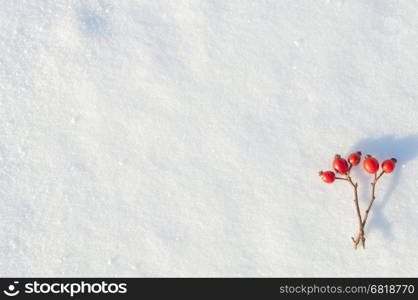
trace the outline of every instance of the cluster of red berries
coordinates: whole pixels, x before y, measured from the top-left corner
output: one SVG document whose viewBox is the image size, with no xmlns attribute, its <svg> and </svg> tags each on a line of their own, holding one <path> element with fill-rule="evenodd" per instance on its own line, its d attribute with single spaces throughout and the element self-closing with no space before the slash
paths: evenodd
<svg viewBox="0 0 418 300">
<path fill-rule="evenodd" d="M 372 189 L 372 196 L 367 208 L 362 217 L 359 203 L 358 190 L 358 186 L 357 182 L 354 182 L 350 174 L 351 168 L 360 164 L 362 159 L 362 155 L 361 152 L 356 152 L 349 155 L 347 159 L 342 158 L 339 154 L 335 156 L 332 165 L 335 172 L 333 171 L 320 172 L 319 174 L 322 180 L 327 183 L 332 183 L 336 180 L 347 181 L 353 188 L 355 197 L 354 202 L 356 207 L 356 211 L 359 224 L 359 229 L 358 233 L 352 240 L 356 250 L 360 242 L 365 249 L 365 227 L 370 210 L 376 198 L 375 193 L 376 182 L 386 173 L 391 173 L 394 171 L 397 161 L 395 158 L 393 158 L 383 161 L 381 165 L 381 170 L 377 176 L 380 166 L 378 160 L 370 155 L 366 155 L 363 161 L 363 169 L 368 173 L 374 175 L 371 183 Z M 336 177 L 336 173 L 341 174 L 341 176 Z"/>
<path fill-rule="evenodd" d="M 344 174 L 348 174 L 352 166 L 357 166 L 361 161 L 361 152 L 355 152 L 348 156 L 347 160 L 343 158 L 337 154 L 334 159 L 332 165 L 334 169 L 337 173 Z M 379 169 L 379 163 L 377 159 L 370 155 L 366 155 L 363 163 L 363 167 L 366 172 L 370 174 L 375 174 Z M 397 160 L 395 158 L 391 158 L 382 162 L 381 166 L 383 173 L 390 173 L 394 171 Z M 327 183 L 333 183 L 336 178 L 335 171 L 321 171 L 319 174 L 322 180 Z"/>
</svg>

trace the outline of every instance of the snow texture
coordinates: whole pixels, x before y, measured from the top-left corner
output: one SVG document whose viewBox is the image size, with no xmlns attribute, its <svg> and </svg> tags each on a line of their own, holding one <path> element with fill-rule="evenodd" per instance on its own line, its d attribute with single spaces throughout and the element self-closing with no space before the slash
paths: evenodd
<svg viewBox="0 0 418 300">
<path fill-rule="evenodd" d="M 418 176 L 418 1 L 237 0 L 49 1 L 1 1 L 0 27 L 0 276 L 418 276 Z M 368 249 L 353 251 L 351 237 L 358 231 L 351 187 L 343 182 L 327 185 L 320 181 L 317 171 L 329 169 L 334 153 L 345 155 L 358 150 L 373 154 L 379 159 L 398 157 L 398 169 L 378 183 L 376 204 L 371 213 L 366 233 Z M 369 198 L 369 177 L 357 169 L 353 172 L 360 185 L 361 206 L 364 211 Z"/>
</svg>

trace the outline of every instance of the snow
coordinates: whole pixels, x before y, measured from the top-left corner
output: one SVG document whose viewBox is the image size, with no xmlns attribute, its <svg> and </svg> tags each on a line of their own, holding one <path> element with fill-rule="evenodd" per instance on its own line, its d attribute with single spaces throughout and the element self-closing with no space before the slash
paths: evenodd
<svg viewBox="0 0 418 300">
<path fill-rule="evenodd" d="M 28 1 L 2 1 L 0 16 L 0 276 L 418 276 L 417 170 L 418 166 L 418 3 L 414 1 L 302 1 L 196 0 L 170 1 L 154 0 L 132 1 Z M 398 157 L 398 168 L 392 175 L 384 176 L 377 186 L 377 199 L 366 228 L 367 250 L 353 250 L 350 237 L 358 233 L 351 187 L 343 182 L 327 185 L 320 181 L 317 171 L 329 169 L 334 153 L 345 155 L 357 150 L 373 154 L 380 159 Z M 369 197 L 369 178 L 356 168 L 353 175 L 359 182 L 362 211 L 366 207 Z"/>
</svg>

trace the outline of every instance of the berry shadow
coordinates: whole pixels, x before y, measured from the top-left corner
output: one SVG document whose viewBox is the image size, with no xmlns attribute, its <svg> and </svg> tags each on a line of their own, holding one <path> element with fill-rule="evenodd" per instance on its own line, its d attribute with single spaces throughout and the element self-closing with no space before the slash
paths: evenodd
<svg viewBox="0 0 418 300">
<path fill-rule="evenodd" d="M 393 157 L 397 159 L 397 167 L 393 173 L 389 175 L 385 175 L 377 184 L 377 193 L 376 200 L 371 211 L 370 220 L 366 226 L 366 230 L 372 230 L 377 229 L 381 230 L 386 238 L 390 240 L 395 239 L 392 230 L 392 224 L 385 218 L 384 213 L 385 206 L 391 198 L 399 183 L 402 176 L 402 167 L 418 156 L 418 135 L 412 135 L 402 138 L 397 138 L 392 135 L 386 135 L 379 138 L 370 138 L 361 140 L 353 146 L 352 151 L 362 151 L 363 155 L 370 154 L 376 157 L 380 162 Z M 362 210 L 364 211 L 364 205 L 370 201 L 370 188 L 362 190 L 363 205 Z M 372 177 L 367 175 L 363 172 L 358 174 L 363 186 L 371 182 Z M 385 181 L 384 194 L 379 193 L 381 181 Z"/>
</svg>

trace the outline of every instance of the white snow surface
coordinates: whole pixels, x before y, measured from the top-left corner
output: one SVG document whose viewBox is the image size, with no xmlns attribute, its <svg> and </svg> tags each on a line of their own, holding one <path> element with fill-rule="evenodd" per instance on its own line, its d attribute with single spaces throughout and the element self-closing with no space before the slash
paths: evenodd
<svg viewBox="0 0 418 300">
<path fill-rule="evenodd" d="M 418 276 L 418 1 L 386 1 L 215 0 L 73 1 L 22 1 L 1 1 L 0 18 L 0 276 L 390 276 Z M 334 153 L 345 155 L 357 150 L 375 155 L 379 160 L 396 156 L 399 160 L 396 172 L 383 177 L 377 186 L 377 199 L 366 229 L 367 249 L 354 251 L 351 238 L 358 231 L 351 187 L 343 181 L 328 185 L 321 182 L 317 171 L 330 169 Z M 357 168 L 352 172 L 359 183 L 362 211 L 369 201 L 369 177 Z"/>
</svg>

